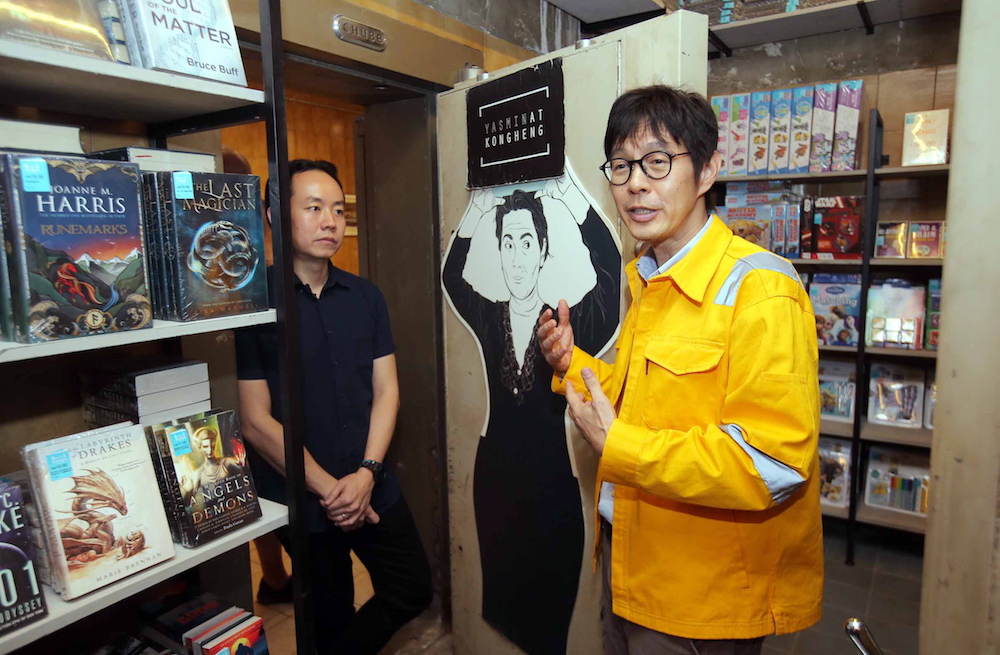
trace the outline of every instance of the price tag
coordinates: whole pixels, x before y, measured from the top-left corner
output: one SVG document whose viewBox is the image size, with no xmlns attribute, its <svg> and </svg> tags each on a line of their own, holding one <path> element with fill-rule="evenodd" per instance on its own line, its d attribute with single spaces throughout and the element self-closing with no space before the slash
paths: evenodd
<svg viewBox="0 0 1000 655">
<path fill-rule="evenodd" d="M 177 171 L 172 174 L 173 179 L 174 195 L 175 199 L 194 199 L 193 182 L 191 173 L 187 171 Z"/>
<path fill-rule="evenodd" d="M 20 159 L 21 186 L 24 192 L 41 193 L 47 193 L 51 192 L 51 186 L 48 163 L 44 159 L 38 158 Z"/>
<path fill-rule="evenodd" d="M 169 435 L 173 457 L 183 456 L 192 452 L 189 436 L 186 429 L 181 429 L 170 433 Z"/>
<path fill-rule="evenodd" d="M 46 456 L 46 461 L 51 481 L 56 481 L 73 476 L 73 471 L 72 464 L 69 451 L 64 450 L 53 453 Z"/>
</svg>

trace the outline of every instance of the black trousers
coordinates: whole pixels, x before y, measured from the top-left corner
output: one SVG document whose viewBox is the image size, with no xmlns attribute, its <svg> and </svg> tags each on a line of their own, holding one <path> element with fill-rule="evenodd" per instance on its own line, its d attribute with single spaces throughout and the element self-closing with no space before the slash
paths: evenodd
<svg viewBox="0 0 1000 655">
<path fill-rule="evenodd" d="M 410 511 L 401 495 L 392 506 L 380 514 L 380 523 L 366 526 L 353 532 L 344 532 L 339 529 L 309 535 L 311 568 L 309 572 L 314 598 L 314 625 L 318 655 L 376 655 L 397 630 L 429 607 L 432 597 L 431 574 L 426 555 Z M 354 581 L 350 551 L 355 552 L 370 574 L 375 595 L 357 611 L 354 607 Z M 283 543 L 289 548 L 287 531 L 282 530 L 280 536 Z"/>
</svg>

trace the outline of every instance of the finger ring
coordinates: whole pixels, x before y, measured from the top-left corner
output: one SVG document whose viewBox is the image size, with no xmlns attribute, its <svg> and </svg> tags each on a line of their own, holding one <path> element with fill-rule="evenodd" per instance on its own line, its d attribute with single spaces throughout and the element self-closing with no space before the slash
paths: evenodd
<svg viewBox="0 0 1000 655">
<path fill-rule="evenodd" d="M 346 513 L 345 513 L 341 514 L 342 519 L 343 518 L 345 518 L 349 515 Z"/>
</svg>

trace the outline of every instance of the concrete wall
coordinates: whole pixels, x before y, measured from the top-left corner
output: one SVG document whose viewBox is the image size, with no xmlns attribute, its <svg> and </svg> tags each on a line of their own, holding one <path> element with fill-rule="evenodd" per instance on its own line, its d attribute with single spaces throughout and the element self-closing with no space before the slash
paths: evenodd
<svg viewBox="0 0 1000 655">
<path fill-rule="evenodd" d="M 734 51 L 733 57 L 723 57 L 710 62 L 708 88 L 711 95 L 750 91 L 823 81 L 877 75 L 891 72 L 955 64 L 957 60 L 960 13 L 950 13 L 877 26 L 873 35 L 868 35 L 861 29 L 766 44 Z"/>
</svg>

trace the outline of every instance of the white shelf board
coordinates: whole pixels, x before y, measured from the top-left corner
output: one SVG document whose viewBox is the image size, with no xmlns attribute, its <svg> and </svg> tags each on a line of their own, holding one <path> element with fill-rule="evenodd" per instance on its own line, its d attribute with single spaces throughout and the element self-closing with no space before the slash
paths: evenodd
<svg viewBox="0 0 1000 655">
<path fill-rule="evenodd" d="M 849 517 L 849 507 L 835 507 L 826 505 L 821 503 L 821 511 L 823 515 L 847 520 Z"/>
<path fill-rule="evenodd" d="M 186 322 L 177 322 L 154 320 L 152 327 L 118 333 L 72 338 L 32 344 L 20 344 L 8 342 L 0 342 L 0 364 L 91 350 L 167 339 L 198 334 L 207 333 L 276 322 L 276 311 L 272 309 L 264 312 Z"/>
<path fill-rule="evenodd" d="M 834 421 L 821 419 L 820 434 L 823 435 L 847 438 L 852 438 L 853 434 L 853 423 Z"/>
<path fill-rule="evenodd" d="M 857 6 L 857 0 L 843 0 L 829 4 L 721 25 L 710 28 L 727 46 L 734 49 L 767 43 L 861 28 L 864 24 Z M 878 25 L 908 19 L 961 10 L 961 0 L 866 0 L 865 4 L 874 25 Z M 717 48 L 710 43 L 708 52 L 718 52 Z"/>
<path fill-rule="evenodd" d="M 861 428 L 861 436 L 862 440 L 884 443 L 892 443 L 926 448 L 930 448 L 932 443 L 933 431 L 925 428 L 907 428 L 868 423 L 864 421 Z"/>
<path fill-rule="evenodd" d="M 819 351 L 823 352 L 844 353 L 848 353 L 852 354 L 857 352 L 857 348 L 854 346 L 840 346 L 826 345 L 820 344 L 818 347 Z"/>
<path fill-rule="evenodd" d="M 253 523 L 197 548 L 191 549 L 175 544 L 176 556 L 171 559 L 72 601 L 64 601 L 48 586 L 43 587 L 48 608 L 48 615 L 37 622 L 14 631 L 0 638 L 0 655 L 5 655 L 154 585 L 205 562 L 253 539 L 288 524 L 288 514 L 286 506 L 259 498 L 263 516 Z"/>
<path fill-rule="evenodd" d="M 865 353 L 871 355 L 898 357 L 918 358 L 925 359 L 936 359 L 939 351 L 929 350 L 914 350 L 908 349 L 865 346 Z"/>
<path fill-rule="evenodd" d="M 945 164 L 941 165 L 929 165 L 879 168 L 875 170 L 875 176 L 885 178 L 908 178 L 931 177 L 942 177 L 948 175 L 950 171 L 950 164 Z"/>
<path fill-rule="evenodd" d="M 199 78 L 151 70 L 0 40 L 0 89 L 7 102 L 81 114 L 152 123 L 184 118 L 250 105 L 263 104 L 265 97 L 262 91 Z"/>
<path fill-rule="evenodd" d="M 920 534 L 925 534 L 927 520 L 925 515 L 907 513 L 870 506 L 860 501 L 857 506 L 856 519 L 862 523 L 897 529 Z"/>
</svg>

